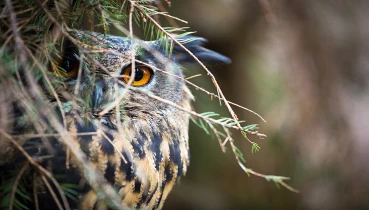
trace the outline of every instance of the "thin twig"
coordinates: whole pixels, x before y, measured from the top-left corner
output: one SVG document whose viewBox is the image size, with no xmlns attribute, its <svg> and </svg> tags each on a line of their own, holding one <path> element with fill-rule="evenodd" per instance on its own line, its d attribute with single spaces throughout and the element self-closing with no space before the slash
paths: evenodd
<svg viewBox="0 0 369 212">
<path fill-rule="evenodd" d="M 229 139 L 231 146 L 233 152 L 235 156 L 237 161 L 240 166 L 248 175 L 251 174 L 260 177 L 264 178 L 269 181 L 269 179 L 274 179 L 274 181 L 280 184 L 287 189 L 293 192 L 298 193 L 299 193 L 299 190 L 295 189 L 284 182 L 284 180 L 289 180 L 289 178 L 288 177 L 278 176 L 265 175 L 252 170 L 245 167 L 245 166 L 240 159 L 236 152 L 236 148 L 233 140 L 231 139 Z"/>
<path fill-rule="evenodd" d="M 165 12 L 160 14 L 164 15 L 167 20 L 171 26 L 178 28 L 180 26 L 172 19 L 178 20 L 182 22 L 187 24 L 188 22 L 181 19 L 179 19 L 175 17 L 171 16 L 167 14 L 166 15 L 167 11 L 166 8 L 162 5 L 161 0 L 155 0 L 154 2 L 159 10 L 163 12 Z"/>
<path fill-rule="evenodd" d="M 190 79 L 202 76 L 202 74 L 198 74 L 188 77 L 184 78 L 187 80 L 191 80 Z"/>
<path fill-rule="evenodd" d="M 117 147 L 111 139 L 107 136 L 105 132 L 101 131 L 102 134 L 105 139 L 108 140 L 109 143 L 113 146 L 115 150 L 120 156 L 126 165 L 127 163 L 127 161 L 120 150 Z"/>
<path fill-rule="evenodd" d="M 34 201 L 36 210 L 39 210 L 39 203 L 37 191 L 37 187 L 36 178 L 37 180 L 36 176 L 37 177 L 36 173 L 33 173 L 33 189 Z"/>
<path fill-rule="evenodd" d="M 41 178 L 48 189 L 55 202 L 56 203 L 58 208 L 60 209 L 58 210 L 63 210 L 63 208 L 55 193 L 51 187 L 49 183 L 43 174 L 41 174 Z"/>
<path fill-rule="evenodd" d="M 27 169 L 29 164 L 27 161 L 22 167 L 15 180 L 14 185 L 13 185 L 10 199 L 9 204 L 9 210 L 13 210 L 14 203 L 16 191 L 20 180 L 24 173 Z"/>
<path fill-rule="evenodd" d="M 30 134 L 16 135 L 12 135 L 13 138 L 20 139 L 38 138 L 43 137 L 59 137 L 63 136 L 57 133 L 43 133 L 45 134 L 39 133 L 41 134 Z M 74 136 L 85 136 L 96 135 L 99 133 L 95 132 L 84 132 L 80 133 L 69 133 L 69 135 Z"/>
</svg>

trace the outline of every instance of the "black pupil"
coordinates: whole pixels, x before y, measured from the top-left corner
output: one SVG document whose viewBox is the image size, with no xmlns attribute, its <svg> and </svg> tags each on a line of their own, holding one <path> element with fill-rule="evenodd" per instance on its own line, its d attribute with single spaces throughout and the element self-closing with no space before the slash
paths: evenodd
<svg viewBox="0 0 369 212">
<path fill-rule="evenodd" d="M 67 73 L 70 72 L 73 68 L 74 64 L 72 63 L 76 62 L 69 59 L 65 58 L 64 58 L 62 62 L 61 66 Z"/>
<path fill-rule="evenodd" d="M 67 73 L 71 71 L 75 68 L 75 66 L 79 65 L 77 58 L 77 54 L 73 51 L 76 51 L 74 50 L 67 49 L 68 51 L 66 55 L 64 56 L 60 65 L 65 71 Z"/>
<path fill-rule="evenodd" d="M 143 79 L 144 75 L 144 71 L 140 70 L 142 69 L 136 68 L 135 69 L 135 77 L 134 81 L 139 81 Z"/>
</svg>

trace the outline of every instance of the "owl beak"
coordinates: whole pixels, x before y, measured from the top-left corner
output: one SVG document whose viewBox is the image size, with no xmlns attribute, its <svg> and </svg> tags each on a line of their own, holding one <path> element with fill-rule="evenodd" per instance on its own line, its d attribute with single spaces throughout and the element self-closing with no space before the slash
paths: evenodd
<svg viewBox="0 0 369 212">
<path fill-rule="evenodd" d="M 102 102 L 103 98 L 103 82 L 99 81 L 97 81 L 94 88 L 91 96 L 92 106 L 93 109 L 98 109 L 100 106 Z"/>
</svg>

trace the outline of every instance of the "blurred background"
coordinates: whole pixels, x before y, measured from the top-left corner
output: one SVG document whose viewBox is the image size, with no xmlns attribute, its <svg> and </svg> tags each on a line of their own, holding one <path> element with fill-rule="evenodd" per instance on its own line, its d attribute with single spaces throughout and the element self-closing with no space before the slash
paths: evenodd
<svg viewBox="0 0 369 212">
<path fill-rule="evenodd" d="M 331 0 L 312 1 L 296 0 L 292 1 L 274 0 L 171 0 L 172 6 L 168 9 L 170 14 L 188 21 L 188 25 L 179 23 L 180 26 L 190 26 L 189 31 L 197 31 L 196 35 L 209 39 L 207 47 L 230 57 L 233 61 L 231 65 L 210 66 L 225 95 L 229 100 L 253 110 L 263 116 L 268 123 L 265 123 L 252 113 L 233 107 L 241 120 L 247 120 L 246 124 L 259 124 L 259 131 L 267 135 L 268 139 L 260 140 L 256 137 L 249 137 L 260 144 L 261 152 L 251 154 L 251 145 L 237 132 L 233 132 L 237 145 L 244 152 L 247 167 L 265 174 L 279 175 L 291 177 L 289 184 L 301 191 L 298 195 L 283 188 L 278 189 L 273 183 L 254 176 L 248 177 L 237 164 L 229 146 L 226 154 L 223 154 L 217 142 L 192 123 L 190 134 L 191 163 L 187 174 L 174 189 L 169 196 L 163 209 L 369 209 L 369 23 L 369 1 Z M 195 108 L 197 112 L 213 111 L 229 117 L 227 110 L 207 95 L 192 89 L 196 97 Z M 201 72 L 203 76 L 191 80 L 210 91 L 215 92 L 214 87 L 203 70 L 192 68 L 188 75 Z"/>
</svg>

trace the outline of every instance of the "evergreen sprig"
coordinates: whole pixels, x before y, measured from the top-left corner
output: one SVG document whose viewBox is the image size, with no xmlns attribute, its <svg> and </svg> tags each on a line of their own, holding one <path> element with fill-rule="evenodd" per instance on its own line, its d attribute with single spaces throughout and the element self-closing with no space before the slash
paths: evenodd
<svg viewBox="0 0 369 212">
<path fill-rule="evenodd" d="M 219 114 L 212 112 L 205 112 L 198 115 L 199 119 L 197 120 L 191 117 L 192 122 L 196 124 L 200 128 L 205 131 L 209 135 L 214 135 L 218 140 L 221 147 L 224 152 L 225 150 L 225 146 L 228 142 L 231 147 L 237 161 L 242 170 L 249 176 L 251 174 L 265 179 L 269 182 L 270 181 L 274 182 L 278 188 L 282 186 L 294 192 L 299 192 L 288 185 L 283 181 L 289 180 L 289 177 L 270 175 L 265 175 L 248 168 L 245 166 L 246 160 L 241 150 L 236 146 L 234 141 L 229 130 L 234 129 L 240 130 L 242 133 L 252 145 L 251 150 L 252 153 L 260 151 L 261 148 L 258 143 L 252 141 L 247 138 L 247 134 L 258 135 L 256 136 L 264 138 L 266 136 L 256 131 L 258 129 L 257 124 L 253 124 L 244 126 L 239 128 L 237 126 L 246 121 L 235 120 L 228 117 L 222 117 L 216 120 L 215 117 L 219 117 Z M 214 125 L 214 124 L 218 125 L 222 127 L 223 131 L 218 130 Z M 224 141 L 219 138 L 224 137 Z"/>
</svg>

